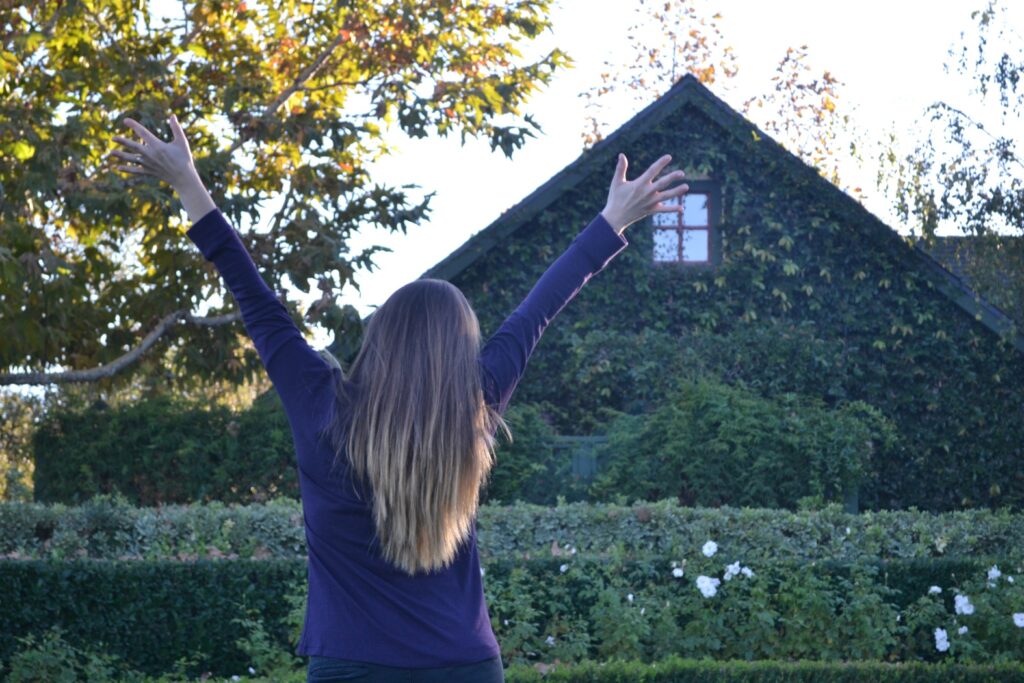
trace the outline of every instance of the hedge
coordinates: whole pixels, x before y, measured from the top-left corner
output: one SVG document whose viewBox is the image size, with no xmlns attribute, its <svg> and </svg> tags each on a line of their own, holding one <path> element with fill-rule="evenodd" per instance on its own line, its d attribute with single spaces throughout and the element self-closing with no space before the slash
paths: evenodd
<svg viewBox="0 0 1024 683">
<path fill-rule="evenodd" d="M 839 502 L 855 492 L 868 474 L 874 450 L 895 438 L 891 425 L 866 403 L 854 402 L 832 410 L 820 402 L 787 394 L 772 399 L 705 379 L 698 383 L 681 382 L 678 391 L 651 415 L 617 415 L 608 423 L 608 443 L 598 451 L 599 478 L 595 481 L 573 476 L 571 457 L 554 449 L 555 432 L 547 422 L 554 408 L 527 403 L 514 406 L 505 414 L 514 438 L 498 435 L 497 464 L 482 492 L 482 502 L 521 500 L 538 504 L 555 504 L 559 495 L 575 501 L 608 501 L 620 492 L 639 498 L 654 499 L 675 495 L 687 505 L 735 505 L 795 509 L 805 497 Z M 33 437 L 35 457 L 35 500 L 42 502 L 80 503 L 96 492 L 119 493 L 139 505 L 219 501 L 245 503 L 281 495 L 298 498 L 291 432 L 274 392 L 262 396 L 251 409 L 234 416 L 223 407 L 212 410 L 164 395 L 115 410 L 98 403 L 83 410 L 62 410 L 48 415 Z"/>
<path fill-rule="evenodd" d="M 1024 612 L 1024 583 L 1012 579 L 1023 567 L 1002 562 L 1002 575 L 991 581 L 991 566 L 973 560 L 894 561 L 871 565 L 781 563 L 754 565 L 749 577 L 737 563 L 731 577 L 723 574 L 730 559 L 717 555 L 689 561 L 680 577 L 664 560 L 622 562 L 553 558 L 525 562 L 510 559 L 484 564 L 484 585 L 493 626 L 507 663 L 625 659 L 659 660 L 672 654 L 698 658 L 939 661 L 945 659 L 977 663 L 1024 660 L 1024 628 L 1016 627 L 1012 615 Z M 260 623 L 267 636 L 287 650 L 304 602 L 292 599 L 305 591 L 306 564 L 303 560 L 96 561 L 0 561 L 0 584 L 6 588 L 0 611 L 0 658 L 7 659 L 17 650 L 16 638 L 61 625 L 71 643 L 121 657 L 132 667 L 154 675 L 168 670 L 183 656 L 193 656 L 220 676 L 245 670 L 247 660 L 237 641 L 248 634 L 241 617 Z M 933 630 L 942 627 L 949 633 L 950 653 L 936 651 Z M 708 597 L 699 588 L 699 575 L 719 580 L 714 595 Z M 973 606 L 972 615 L 956 614 L 956 594 L 964 594 Z M 943 590 L 930 594 L 933 583 Z M 969 625 L 967 635 L 956 630 Z"/>
<path fill-rule="evenodd" d="M 610 661 L 606 663 L 588 662 L 577 665 L 563 665 L 541 668 L 515 664 L 505 670 L 505 682 L 510 683 L 820 683 L 875 683 L 882 681 L 889 683 L 1019 683 L 1024 680 L 1024 666 L 1018 664 L 980 665 L 904 663 L 846 662 L 842 663 L 818 662 L 731 661 L 725 662 L 697 661 L 674 657 L 655 663 Z M 289 683 L 303 683 L 306 678 L 304 669 L 288 679 Z"/>
<path fill-rule="evenodd" d="M 654 663 L 631 661 L 585 662 L 575 665 L 559 663 L 555 664 L 513 665 L 504 670 L 507 683 L 536 683 L 542 681 L 557 683 L 587 682 L 592 683 L 794 683 L 826 681 L 845 683 L 865 683 L 877 681 L 895 681 L 899 683 L 987 683 L 1024 681 L 1023 668 L 1019 663 L 988 665 L 853 662 L 695 661 L 673 656 Z M 113 657 L 91 650 L 77 648 L 65 642 L 59 629 L 39 639 L 28 639 L 9 664 L 11 683 L 35 683 L 40 680 L 53 681 L 87 680 L 91 683 L 167 683 L 167 674 L 155 679 L 130 669 Z M 247 679 L 259 683 L 303 683 L 306 679 L 306 665 L 278 665 Z M 180 681 L 187 678 L 183 666 L 172 673 L 169 680 Z M 218 683 L 205 672 L 198 679 Z M 239 680 L 242 676 L 234 675 L 229 680 Z"/>
<path fill-rule="evenodd" d="M 82 560 L 58 562 L 40 561 L 0 561 L 0 582 L 4 587 L 4 599 L 0 607 L 0 658 L 7 660 L 16 650 L 16 637 L 40 633 L 53 626 L 63 627 L 68 642 L 122 658 L 135 669 L 154 675 L 171 670 L 177 659 L 194 654 L 216 666 L 218 671 L 234 673 L 246 670 L 247 659 L 235 642 L 246 635 L 244 628 L 233 620 L 253 611 L 277 640 L 284 640 L 288 604 L 285 598 L 287 586 L 305 580 L 305 563 L 296 561 L 236 562 L 119 562 Z"/>
<path fill-rule="evenodd" d="M 257 399 L 249 410 L 236 414 L 222 406 L 211 407 L 171 396 L 160 396 L 113 410 L 101 403 L 82 410 L 57 410 L 47 415 L 33 434 L 32 445 L 35 463 L 34 496 L 37 501 L 79 504 L 98 492 L 117 492 L 139 505 L 201 501 L 245 502 L 262 501 L 281 495 L 299 498 L 292 434 L 277 393 L 271 390 Z"/>
<path fill-rule="evenodd" d="M 531 683 L 543 681 L 551 683 L 819 683 L 824 680 L 833 683 L 862 683 L 881 681 L 892 683 L 1008 683 L 1024 681 L 1024 666 L 1017 664 L 990 666 L 966 665 L 888 664 L 868 662 L 831 663 L 827 662 L 711 662 L 669 658 L 662 662 L 650 664 L 635 662 L 586 663 L 576 666 L 546 669 L 543 676 L 540 671 L 511 667 L 506 674 L 507 683 Z"/>
<path fill-rule="evenodd" d="M 911 510 L 847 515 L 835 506 L 815 511 L 721 508 L 683 508 L 670 501 L 628 505 L 575 503 L 552 507 L 523 504 L 481 506 L 478 522 L 480 553 L 483 560 L 545 556 L 652 557 L 682 560 L 711 539 L 748 564 L 775 560 L 851 562 L 880 559 L 1005 557 L 1008 551 L 1024 549 L 1024 515 L 1002 511 L 978 510 L 936 514 Z M 306 554 L 300 502 L 286 498 L 242 507 L 215 502 L 205 505 L 134 508 L 121 497 L 98 496 L 77 507 L 31 503 L 0 503 L 0 556 L 19 558 L 190 558 L 226 556 L 296 558 Z"/>
</svg>

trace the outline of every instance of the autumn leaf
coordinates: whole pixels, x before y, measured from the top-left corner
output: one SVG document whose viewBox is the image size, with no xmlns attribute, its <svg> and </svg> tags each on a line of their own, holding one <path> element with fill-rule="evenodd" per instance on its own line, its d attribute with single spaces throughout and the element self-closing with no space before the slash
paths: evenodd
<svg viewBox="0 0 1024 683">
<path fill-rule="evenodd" d="M 11 150 L 15 158 L 20 161 L 25 161 L 33 157 L 35 153 L 35 147 L 26 141 L 20 140 L 12 144 Z"/>
</svg>

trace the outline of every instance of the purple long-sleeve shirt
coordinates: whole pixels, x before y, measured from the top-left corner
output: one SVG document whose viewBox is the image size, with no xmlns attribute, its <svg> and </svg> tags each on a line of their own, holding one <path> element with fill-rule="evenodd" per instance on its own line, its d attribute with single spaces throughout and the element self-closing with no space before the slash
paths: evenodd
<svg viewBox="0 0 1024 683">
<path fill-rule="evenodd" d="M 384 561 L 376 538 L 370 501 L 356 497 L 345 467 L 329 472 L 334 455 L 327 439 L 317 437 L 334 411 L 336 370 L 309 346 L 285 308 L 260 276 L 247 250 L 218 208 L 199 219 L 186 233 L 208 260 L 213 262 L 239 305 L 243 321 L 287 413 L 295 446 L 308 554 L 308 596 L 305 623 L 295 654 L 334 657 L 398 667 L 423 668 L 463 665 L 491 658 L 500 653 L 485 604 L 475 526 L 449 568 L 411 577 Z M 629 243 L 598 214 L 539 280 L 525 299 L 482 348 L 480 362 L 485 400 L 503 413 L 546 326 L 592 277 Z"/>
</svg>

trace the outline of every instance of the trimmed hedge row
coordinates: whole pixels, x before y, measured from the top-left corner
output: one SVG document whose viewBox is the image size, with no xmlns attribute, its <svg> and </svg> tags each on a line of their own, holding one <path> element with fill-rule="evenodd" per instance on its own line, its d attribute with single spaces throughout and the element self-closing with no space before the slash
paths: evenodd
<svg viewBox="0 0 1024 683">
<path fill-rule="evenodd" d="M 880 681 L 891 683 L 1009 683 L 1024 681 L 1024 666 L 1017 664 L 989 666 L 966 665 L 890 664 L 867 662 L 830 663 L 826 662 L 711 662 L 669 658 L 662 662 L 650 664 L 631 662 L 586 663 L 578 666 L 556 668 L 543 675 L 539 671 L 512 667 L 505 673 L 507 683 L 532 683 L 542 681 L 558 683 L 819 683 L 826 681 L 833 683 L 861 683 Z"/>
<path fill-rule="evenodd" d="M 706 379 L 697 384 L 682 382 L 676 394 L 652 415 L 620 415 L 608 425 L 610 442 L 599 454 L 604 477 L 595 486 L 572 475 L 571 458 L 554 452 L 554 430 L 544 420 L 544 407 L 532 404 L 515 405 L 506 414 L 514 439 L 499 435 L 496 466 L 483 493 L 484 501 L 523 501 L 552 505 L 560 493 L 575 500 L 608 501 L 619 490 L 644 499 L 677 494 L 686 504 L 711 505 L 727 504 L 795 508 L 802 497 L 834 501 L 857 489 L 866 472 L 875 441 L 887 443 L 896 438 L 891 425 L 871 407 L 858 401 L 833 410 L 821 402 L 789 394 L 773 399 Z M 35 500 L 42 502 L 80 503 L 94 492 L 120 492 L 137 505 L 218 500 L 239 503 L 262 501 L 273 495 L 299 496 L 290 430 L 275 392 L 268 392 L 248 410 L 234 415 L 222 406 L 210 410 L 173 397 L 160 397 L 111 409 L 101 404 L 78 410 L 61 410 L 47 416 L 32 438 L 35 455 Z"/>
<path fill-rule="evenodd" d="M 1017 627 L 1010 615 L 1024 612 L 1024 582 L 1010 582 L 1009 575 L 1022 567 L 1003 564 L 1003 575 L 992 581 L 986 564 L 967 560 L 896 561 L 870 565 L 780 563 L 755 567 L 749 577 L 737 566 L 731 578 L 721 573 L 726 561 L 711 557 L 689 564 L 681 577 L 658 561 L 619 562 L 549 559 L 524 562 L 508 559 L 486 564 L 484 585 L 492 620 L 506 663 L 627 659 L 656 661 L 673 654 L 696 658 L 937 661 L 991 662 L 1024 660 L 1024 628 Z M 0 561 L 0 584 L 6 588 L 0 610 L 0 658 L 7 660 L 17 649 L 16 638 L 61 625 L 70 643 L 120 657 L 133 668 L 154 675 L 170 670 L 181 657 L 193 657 L 218 676 L 244 671 L 250 663 L 238 641 L 250 635 L 247 626 L 258 622 L 266 636 L 291 653 L 304 602 L 293 597 L 305 593 L 306 562 L 299 560 L 172 562 L 48 561 Z M 946 654 L 936 651 L 934 628 L 946 629 L 951 648 Z M 972 603 L 972 615 L 958 614 L 954 596 L 963 593 Z M 701 594 L 700 576 L 719 581 L 713 595 Z M 928 593 L 932 584 L 942 587 L 941 594 Z"/>
<path fill-rule="evenodd" d="M 697 661 L 672 656 L 658 662 L 648 663 L 633 661 L 585 662 L 576 665 L 558 664 L 513 665 L 504 670 L 507 683 L 535 683 L 542 681 L 561 683 L 815 683 L 821 681 L 838 681 L 842 683 L 864 683 L 876 681 L 894 681 L 898 683 L 995 683 L 1024 681 L 1024 666 L 1018 663 L 988 665 L 852 662 Z M 184 680 L 184 674 L 179 671 L 153 678 L 132 670 L 108 655 L 70 646 L 57 631 L 53 631 L 40 640 L 33 639 L 13 657 L 8 666 L 10 683 L 34 683 L 38 681 L 86 680 L 92 683 L 165 683 Z M 253 679 L 254 683 L 305 683 L 307 668 L 303 665 L 277 666 Z M 239 680 L 237 675 L 225 680 Z M 200 679 L 214 681 L 204 675 Z"/>
<path fill-rule="evenodd" d="M 797 512 L 763 509 L 683 508 L 670 501 L 624 505 L 577 503 L 551 507 L 529 505 L 483 506 L 477 519 L 481 558 L 560 556 L 631 557 L 652 556 L 682 561 L 711 539 L 745 562 L 834 560 L 844 562 L 894 558 L 979 557 L 1005 558 L 1008 549 L 1024 549 L 1024 515 L 1002 511 L 978 510 L 937 514 L 915 511 L 845 514 L 836 505 L 817 511 Z M 205 505 L 135 508 L 122 498 L 98 495 L 81 506 L 0 503 L 0 556 L 19 558 L 161 558 L 196 559 L 200 557 L 299 558 L 306 553 L 300 502 L 281 498 L 262 504 L 230 507 L 218 502 Z"/>
<path fill-rule="evenodd" d="M 195 655 L 221 676 L 245 671 L 249 660 L 235 642 L 247 635 L 243 625 L 234 620 L 249 614 L 259 619 L 274 639 L 286 643 L 287 588 L 305 584 L 306 565 L 299 561 L 276 561 L 120 562 L 77 560 L 60 562 L 40 561 L 0 561 L 0 585 L 4 585 L 4 598 L 0 607 L 0 659 L 8 660 L 17 649 L 16 638 L 60 626 L 73 646 L 119 657 L 136 670 L 155 676 L 171 670 L 180 657 Z"/>
<path fill-rule="evenodd" d="M 81 503 L 94 493 L 118 491 L 140 505 L 217 500 L 244 503 L 267 500 L 276 496 L 300 497 L 292 436 L 278 393 L 269 391 L 260 396 L 248 411 L 236 413 L 225 407 L 204 405 L 172 395 L 156 397 L 115 409 L 95 404 L 83 410 L 69 409 L 49 413 L 33 434 L 32 443 L 35 464 L 34 495 L 36 501 Z"/>
</svg>

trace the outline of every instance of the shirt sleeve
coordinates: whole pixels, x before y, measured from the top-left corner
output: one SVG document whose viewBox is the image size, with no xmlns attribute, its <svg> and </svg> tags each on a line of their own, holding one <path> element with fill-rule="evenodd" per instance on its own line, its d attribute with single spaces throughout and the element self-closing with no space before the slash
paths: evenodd
<svg viewBox="0 0 1024 683">
<path fill-rule="evenodd" d="M 186 234 L 199 248 L 206 260 L 213 262 L 240 308 L 244 325 L 293 425 L 313 416 L 316 388 L 322 388 L 331 375 L 331 367 L 306 341 L 285 307 L 259 274 L 254 262 L 234 229 L 216 207 L 194 223 Z"/>
<path fill-rule="evenodd" d="M 486 343 L 481 351 L 480 363 L 485 400 L 500 413 L 504 413 L 529 359 L 545 328 L 569 301 L 573 299 L 587 281 L 606 266 L 609 261 L 629 244 L 626 238 L 615 231 L 599 213 L 574 240 L 567 249 L 544 273 L 523 301 Z"/>
</svg>

